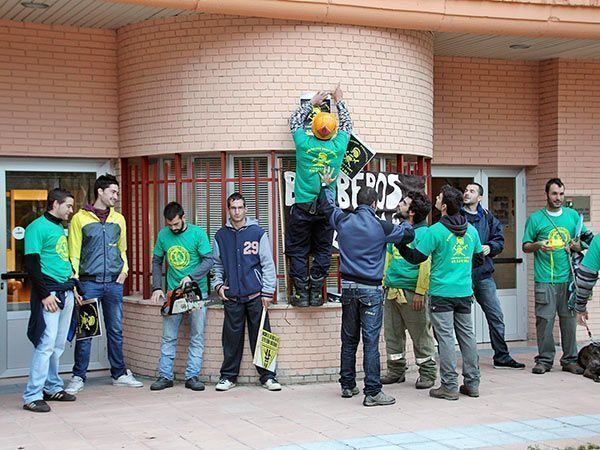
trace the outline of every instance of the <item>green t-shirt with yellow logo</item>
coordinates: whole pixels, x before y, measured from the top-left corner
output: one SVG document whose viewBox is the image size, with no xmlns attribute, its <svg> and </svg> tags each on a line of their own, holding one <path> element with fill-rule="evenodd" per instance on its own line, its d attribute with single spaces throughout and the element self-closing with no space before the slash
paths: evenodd
<svg viewBox="0 0 600 450">
<path fill-rule="evenodd" d="M 596 272 L 600 271 L 600 234 L 596 234 L 593 239 L 581 264 L 591 270 Z"/>
<path fill-rule="evenodd" d="M 159 233 L 154 248 L 154 255 L 161 257 L 166 257 L 168 267 L 167 272 L 167 290 L 172 290 L 178 287 L 181 279 L 193 273 L 201 263 L 203 255 L 211 253 L 211 247 L 207 234 L 201 227 L 191 224 L 187 224 L 187 228 L 182 233 L 176 234 L 171 231 L 168 227 L 163 228 Z M 202 280 L 196 280 L 202 293 L 208 292 L 207 280 L 205 276 Z"/>
<path fill-rule="evenodd" d="M 482 245 L 476 229 L 470 223 L 464 236 L 457 236 L 439 222 L 430 227 L 417 246 L 417 250 L 427 256 L 431 255 L 430 290 L 430 295 L 449 298 L 468 297 L 473 295 L 472 284 L 472 263 L 473 255 L 482 252 Z"/>
<path fill-rule="evenodd" d="M 560 216 L 550 216 L 545 208 L 536 211 L 530 215 L 526 222 L 523 243 L 533 243 L 547 240 L 549 245 L 553 247 L 553 251 L 546 252 L 539 250 L 534 253 L 534 281 L 548 283 L 568 283 L 571 277 L 568 256 L 564 247 L 575 237 L 580 220 L 579 214 L 571 208 L 563 207 Z M 581 231 L 586 231 L 585 225 Z"/>
<path fill-rule="evenodd" d="M 385 286 L 401 289 L 406 289 L 411 291 L 415 291 L 419 274 L 419 265 L 412 264 L 406 261 L 400 254 L 397 248 L 392 244 L 388 244 L 387 251 L 390 257 L 390 261 L 385 273 Z M 415 235 L 415 239 L 407 246 L 414 249 L 422 239 L 428 230 L 428 226 L 422 226 L 414 229 Z"/>
<path fill-rule="evenodd" d="M 296 203 L 306 203 L 314 201 L 319 194 L 321 189 L 321 183 L 319 172 L 326 167 L 332 167 L 334 170 L 333 176 L 337 177 L 350 139 L 350 135 L 344 131 L 339 131 L 335 137 L 330 140 L 321 140 L 313 136 L 308 135 L 303 128 L 299 128 L 294 132 L 293 137 L 296 148 L 296 173 L 294 190 Z M 335 182 L 331 185 L 335 186 Z"/>
<path fill-rule="evenodd" d="M 41 272 L 59 283 L 63 283 L 70 279 L 72 274 L 72 267 L 69 258 L 68 244 L 63 225 L 52 222 L 45 217 L 41 216 L 29 224 L 25 231 L 25 254 L 40 254 Z"/>
</svg>

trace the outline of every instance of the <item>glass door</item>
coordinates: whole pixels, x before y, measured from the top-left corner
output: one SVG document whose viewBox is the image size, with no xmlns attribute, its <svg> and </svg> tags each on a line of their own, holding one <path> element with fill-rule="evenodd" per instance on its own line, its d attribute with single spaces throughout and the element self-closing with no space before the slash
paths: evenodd
<svg viewBox="0 0 600 450">
<path fill-rule="evenodd" d="M 434 167 L 432 169 L 432 196 L 436 196 L 443 185 L 449 184 L 463 192 L 467 184 L 475 181 L 484 187 L 484 195 L 481 202 L 482 206 L 492 212 L 504 226 L 505 247 L 503 252 L 494 258 L 495 268 L 494 279 L 497 286 L 497 292 L 504 315 L 507 340 L 522 340 L 527 338 L 527 295 L 526 284 L 527 280 L 526 267 L 520 243 L 524 228 L 526 210 L 525 197 L 525 171 L 518 169 L 491 169 L 448 167 Z M 477 343 L 490 342 L 487 322 L 481 309 L 477 303 L 473 314 Z M 439 216 L 434 207 L 433 222 L 439 220 Z"/>
<path fill-rule="evenodd" d="M 29 299 L 31 288 L 24 266 L 24 230 L 34 220 L 46 211 L 46 202 L 48 191 L 57 187 L 67 188 L 74 196 L 76 210 L 93 199 L 93 186 L 98 173 L 103 173 L 108 168 L 106 163 L 101 161 L 80 161 L 21 159 L 8 159 L 0 158 L 0 192 L 7 193 L 0 197 L 0 229 L 5 230 L 0 237 L 0 247 L 6 250 L 0 259 L 0 377 L 26 375 L 29 369 L 32 347 L 26 336 L 30 308 Z M 103 337 L 94 341 L 90 364 L 90 368 L 103 368 L 108 366 L 105 341 Z M 70 371 L 73 361 L 73 344 L 68 345 L 61 360 L 62 370 Z"/>
</svg>

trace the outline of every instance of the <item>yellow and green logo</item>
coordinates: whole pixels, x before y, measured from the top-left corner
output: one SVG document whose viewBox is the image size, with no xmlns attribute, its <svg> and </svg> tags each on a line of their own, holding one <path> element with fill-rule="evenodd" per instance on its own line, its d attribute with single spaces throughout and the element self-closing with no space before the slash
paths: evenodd
<svg viewBox="0 0 600 450">
<path fill-rule="evenodd" d="M 188 250 L 181 246 L 177 245 L 169 248 L 167 254 L 167 258 L 169 265 L 175 269 L 180 270 L 188 266 L 190 262 L 190 255 Z"/>
<path fill-rule="evenodd" d="M 569 231 L 563 227 L 557 227 L 559 228 L 554 228 L 549 232 L 548 239 L 548 245 L 556 249 L 563 249 L 571 239 Z"/>
<path fill-rule="evenodd" d="M 63 235 L 61 235 L 58 239 L 55 246 L 55 251 L 60 258 L 64 261 L 68 261 L 69 259 L 68 246 L 67 238 Z"/>
</svg>

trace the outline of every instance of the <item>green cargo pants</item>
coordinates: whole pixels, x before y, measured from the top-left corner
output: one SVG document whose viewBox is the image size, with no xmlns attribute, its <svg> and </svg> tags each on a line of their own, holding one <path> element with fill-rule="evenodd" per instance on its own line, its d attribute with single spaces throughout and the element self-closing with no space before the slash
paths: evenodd
<svg viewBox="0 0 600 450">
<path fill-rule="evenodd" d="M 416 363 L 419 368 L 420 377 L 425 380 L 435 380 L 437 372 L 434 358 L 435 344 L 428 314 L 428 308 L 426 304 L 418 311 L 413 311 L 412 306 L 414 292 L 404 289 L 404 294 L 407 300 L 407 304 L 400 304 L 396 301 L 386 299 L 384 306 L 384 335 L 386 347 L 388 375 L 403 376 L 408 368 L 405 354 L 406 346 L 406 331 L 408 330 L 413 343 L 413 347 Z"/>
</svg>

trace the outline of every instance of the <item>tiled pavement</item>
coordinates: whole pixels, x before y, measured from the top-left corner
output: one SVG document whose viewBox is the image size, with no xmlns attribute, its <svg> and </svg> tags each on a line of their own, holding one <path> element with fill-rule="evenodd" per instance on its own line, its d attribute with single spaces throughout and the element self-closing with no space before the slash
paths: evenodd
<svg viewBox="0 0 600 450">
<path fill-rule="evenodd" d="M 20 397 L 25 379 L 5 380 L 0 383 L 0 449 L 31 449 L 44 448 L 77 449 L 100 448 L 108 449 L 187 448 L 221 449 L 279 448 L 288 450 L 369 448 L 376 449 L 526 448 L 530 445 L 544 448 L 562 448 L 589 443 L 600 444 L 600 383 L 556 370 L 542 376 L 531 374 L 532 354 L 521 354 L 517 358 L 529 364 L 526 371 L 494 370 L 489 355 L 481 358 L 482 377 L 481 396 L 477 399 L 461 396 L 460 401 L 452 402 L 430 398 L 427 392 L 414 389 L 415 373 L 410 373 L 406 383 L 390 386 L 385 391 L 398 399 L 395 406 L 366 408 L 362 406 L 362 395 L 349 399 L 339 398 L 339 386 L 335 383 L 285 386 L 282 392 L 269 392 L 258 386 L 239 386 L 229 392 L 218 393 L 211 384 L 205 392 L 191 392 L 178 383 L 174 388 L 159 392 L 149 392 L 150 379 L 143 389 L 113 387 L 105 374 L 93 377 L 75 403 L 52 403 L 53 411 L 49 414 L 34 414 L 22 410 Z"/>
</svg>

